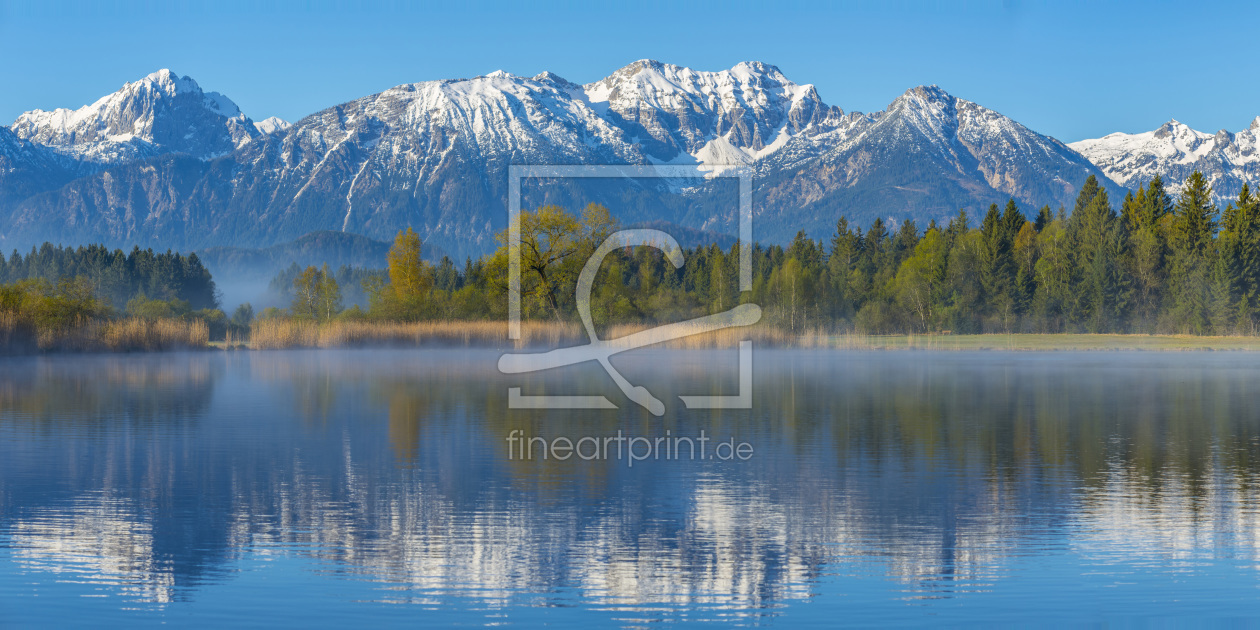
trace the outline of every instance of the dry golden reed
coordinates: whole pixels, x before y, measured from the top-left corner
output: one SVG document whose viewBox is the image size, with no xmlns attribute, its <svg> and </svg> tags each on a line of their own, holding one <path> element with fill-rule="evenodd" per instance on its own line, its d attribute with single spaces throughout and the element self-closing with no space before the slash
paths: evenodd
<svg viewBox="0 0 1260 630">
<path fill-rule="evenodd" d="M 511 347 L 552 347 L 585 343 L 588 339 L 580 324 L 565 322 L 527 321 L 521 323 L 521 339 L 509 341 L 507 323 L 502 321 L 466 321 L 384 322 L 340 321 L 321 324 L 308 320 L 269 318 L 255 322 L 250 333 L 250 348 L 261 349 L 349 347 L 386 345 L 415 346 L 425 345 Z M 783 329 L 765 325 L 728 329 L 683 338 L 660 344 L 660 347 L 685 348 L 736 347 L 739 341 L 751 339 L 759 345 L 774 346 L 822 346 L 829 337 L 819 330 L 795 337 Z M 616 325 L 598 333 L 602 339 L 614 339 L 652 328 L 646 325 Z"/>
<path fill-rule="evenodd" d="M 203 320 L 155 319 L 128 318 L 117 320 L 81 320 L 64 327 L 33 327 L 10 313 L 0 313 L 0 353 L 17 353 L 58 351 L 81 352 L 116 352 L 200 349 L 208 347 L 210 331 Z"/>
<path fill-rule="evenodd" d="M 772 324 L 760 323 L 752 326 L 723 329 L 664 342 L 652 347 L 692 349 L 736 347 L 741 340 L 752 340 L 757 347 L 809 348 L 859 351 L 910 350 L 961 351 L 1005 350 L 1010 351 L 1217 350 L 1260 350 L 1260 337 L 1200 337 L 1161 335 L 1040 334 L 918 335 L 869 335 L 851 332 L 835 332 L 818 326 L 794 332 Z M 521 340 L 508 340 L 506 321 L 352 322 L 333 322 L 321 325 L 314 322 L 278 318 L 256 321 L 252 330 L 250 347 L 257 349 L 314 348 L 378 346 L 471 346 L 507 348 L 572 346 L 589 341 L 581 325 L 566 322 L 526 321 L 521 324 Z M 601 339 L 613 340 L 652 328 L 647 325 L 616 325 L 597 331 Z"/>
<path fill-rule="evenodd" d="M 207 324 L 199 319 L 188 321 L 173 319 L 162 319 L 152 320 L 136 318 L 103 322 L 102 338 L 106 349 L 117 352 L 204 348 L 208 346 L 209 332 Z"/>
<path fill-rule="evenodd" d="M 584 342 L 586 338 L 577 324 L 546 322 L 522 322 L 521 339 L 517 341 L 507 340 L 507 322 L 495 321 L 458 321 L 392 322 L 339 321 L 321 324 L 312 321 L 280 318 L 269 318 L 255 322 L 250 333 L 250 346 L 255 349 L 265 349 L 372 346 L 383 345 L 417 346 L 422 345 L 487 346 L 503 347 L 541 345 L 558 345 Z"/>
</svg>

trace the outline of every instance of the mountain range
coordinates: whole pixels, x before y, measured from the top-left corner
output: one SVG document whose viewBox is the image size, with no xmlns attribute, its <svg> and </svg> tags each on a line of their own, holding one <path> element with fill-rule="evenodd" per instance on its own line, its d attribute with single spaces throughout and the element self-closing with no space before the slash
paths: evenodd
<svg viewBox="0 0 1260 630">
<path fill-rule="evenodd" d="M 794 83 L 773 66 L 752 61 L 712 73 L 643 59 L 590 84 L 578 85 L 546 71 L 530 78 L 497 72 L 473 78 L 405 84 L 311 114 L 292 124 L 273 117 L 256 123 L 229 99 L 165 69 L 77 110 L 30 111 L 0 133 L 0 247 L 26 248 L 45 240 L 69 244 L 97 242 L 188 250 L 218 247 L 264 248 L 329 229 L 387 241 L 400 227 L 413 226 L 427 243 L 458 258 L 480 255 L 495 247 L 494 234 L 507 225 L 508 166 L 515 164 L 665 164 L 697 166 L 695 180 L 531 181 L 522 187 L 523 204 L 560 203 L 572 207 L 601 201 L 626 223 L 668 226 L 717 237 L 735 233 L 735 190 L 710 174 L 741 165 L 753 171 L 754 237 L 761 242 L 786 242 L 801 229 L 818 239 L 830 236 L 841 213 L 863 226 L 879 216 L 889 220 L 943 221 L 965 207 L 973 216 L 1013 196 L 1028 213 L 1045 204 L 1069 206 L 1084 180 L 1093 174 L 1114 196 L 1159 172 L 1179 185 L 1187 159 L 1210 166 L 1222 189 L 1257 177 L 1255 128 L 1223 139 L 1180 128 L 1064 144 L 991 110 L 928 85 L 909 89 L 881 112 L 848 112 L 824 102 L 812 85 Z"/>
<path fill-rule="evenodd" d="M 1196 170 L 1202 172 L 1211 182 L 1218 203 L 1223 206 L 1237 197 L 1245 182 L 1254 188 L 1260 180 L 1260 115 L 1251 122 L 1248 129 L 1236 133 L 1220 130 L 1214 134 L 1197 131 L 1178 121 L 1171 120 L 1155 130 L 1136 134 L 1115 133 L 1096 139 L 1083 140 L 1069 145 L 1101 168 L 1113 181 L 1123 186 L 1134 188 L 1148 182 L 1157 174 L 1167 181 L 1169 190 L 1179 191 L 1184 181 Z"/>
</svg>

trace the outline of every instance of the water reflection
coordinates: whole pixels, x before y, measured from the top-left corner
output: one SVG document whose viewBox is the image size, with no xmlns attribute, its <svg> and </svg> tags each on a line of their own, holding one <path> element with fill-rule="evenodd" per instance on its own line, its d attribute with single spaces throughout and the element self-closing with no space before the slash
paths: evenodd
<svg viewBox="0 0 1260 630">
<path fill-rule="evenodd" d="M 1066 558 L 1070 576 L 1119 574 L 1130 580 L 1191 579 L 1245 562 L 1253 584 L 1260 564 L 1259 425 L 1251 384 L 1259 371 L 1245 355 L 1074 355 L 758 352 L 753 410 L 648 415 L 634 405 L 610 412 L 525 412 L 506 409 L 506 379 L 494 372 L 495 353 L 347 351 L 12 359 L 0 366 L 0 557 L 19 570 L 0 569 L 0 599 L 26 598 L 34 575 L 49 602 L 86 584 L 119 609 L 198 605 L 200 592 L 240 578 L 243 564 L 260 557 L 305 558 L 315 578 L 362 584 L 368 591 L 338 600 L 348 611 L 377 601 L 448 610 L 578 609 L 627 626 L 661 620 L 763 621 L 808 605 L 823 619 L 864 602 L 870 615 L 908 604 L 985 597 L 1029 577 L 1028 559 Z M 747 462 L 507 460 L 505 437 L 512 429 L 539 436 L 706 434 L 750 442 L 757 453 Z M 617 368 L 660 396 L 733 390 L 736 376 L 712 367 L 731 359 L 721 352 L 646 352 L 624 355 Z M 622 400 L 602 372 L 578 369 L 512 382 L 529 392 L 597 393 Z"/>
</svg>

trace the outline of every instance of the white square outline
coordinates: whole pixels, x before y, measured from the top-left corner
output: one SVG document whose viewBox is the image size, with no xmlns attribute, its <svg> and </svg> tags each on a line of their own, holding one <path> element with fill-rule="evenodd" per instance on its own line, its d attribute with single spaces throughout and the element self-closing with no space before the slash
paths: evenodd
<svg viewBox="0 0 1260 630">
<path fill-rule="evenodd" d="M 751 260 L 752 236 L 751 169 L 745 166 L 728 165 L 509 165 L 508 287 L 509 307 L 509 322 L 508 339 L 519 340 L 521 336 L 520 328 L 521 286 L 520 242 L 521 182 L 522 178 L 651 178 L 698 179 L 733 178 L 739 181 L 739 242 L 740 292 L 752 290 L 752 275 Z"/>
</svg>

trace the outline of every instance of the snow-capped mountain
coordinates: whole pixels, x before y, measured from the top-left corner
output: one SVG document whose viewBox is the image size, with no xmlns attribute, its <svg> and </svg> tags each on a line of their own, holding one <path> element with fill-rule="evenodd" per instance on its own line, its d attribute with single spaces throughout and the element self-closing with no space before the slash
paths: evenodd
<svg viewBox="0 0 1260 630">
<path fill-rule="evenodd" d="M 254 122 L 253 124 L 256 130 L 263 134 L 267 134 L 288 129 L 291 125 L 291 123 L 278 117 L 272 116 L 260 121 Z"/>
<path fill-rule="evenodd" d="M 268 132 L 250 123 L 254 137 L 231 142 L 236 149 L 213 161 L 198 160 L 219 151 L 172 150 L 183 154 L 136 162 L 119 157 L 113 167 L 21 203 L 3 227 L 7 241 L 24 243 L 52 237 L 65 242 L 143 243 L 170 247 L 266 246 L 318 230 L 342 230 L 387 240 L 399 227 L 414 226 L 424 239 L 456 256 L 477 255 L 493 248 L 493 234 L 506 226 L 507 168 L 513 164 L 694 164 L 713 170 L 744 163 L 754 167 L 755 238 L 764 242 L 785 242 L 801 228 L 818 238 L 829 236 L 840 213 L 865 226 L 876 216 L 918 219 L 921 223 L 1015 198 L 1030 212 L 1042 204 L 1069 204 L 1087 175 L 1102 173 L 1076 152 L 995 112 L 950 95 L 935 86 L 911 89 L 880 113 L 848 113 L 825 104 L 811 85 L 793 83 L 772 65 L 745 62 L 730 69 L 709 73 L 644 59 L 583 86 L 546 72 L 528 78 L 497 72 L 474 78 L 405 84 L 318 112 L 286 127 L 277 124 Z M 536 182 L 525 204 L 603 202 L 628 223 L 656 222 L 719 232 L 734 231 L 733 199 L 702 183 L 673 189 L 661 182 Z M 39 135 L 50 147 L 77 146 L 79 134 Z"/>
<path fill-rule="evenodd" d="M 1121 192 L 1088 161 L 1057 140 L 1036 133 L 997 112 L 953 96 L 936 86 L 920 86 L 907 91 L 881 112 L 833 117 L 818 132 L 799 134 L 757 166 L 769 206 L 802 209 L 795 221 L 814 234 L 825 228 L 819 222 L 843 214 L 864 224 L 878 215 L 900 221 L 907 218 L 919 220 L 921 229 L 928 219 L 944 220 L 956 214 L 960 208 L 969 208 L 973 217 L 989 205 L 1015 198 L 1029 214 L 1044 204 L 1069 206 L 1083 181 L 1093 173 L 1116 195 Z"/>
<path fill-rule="evenodd" d="M 47 147 L 58 153 L 85 161 L 109 165 L 124 163 L 166 153 L 185 153 L 205 159 L 225 154 L 242 146 L 261 133 L 230 99 L 216 92 L 204 92 L 194 80 L 164 69 L 124 85 L 121 89 L 79 109 L 33 110 L 20 115 L 10 128 L 18 137 Z"/>
<path fill-rule="evenodd" d="M 1221 130 L 1214 134 L 1197 131 L 1173 119 L 1155 130 L 1136 134 L 1114 133 L 1101 138 L 1078 141 L 1069 145 L 1088 158 L 1116 182 L 1132 188 L 1144 185 L 1157 175 L 1162 176 L 1171 191 L 1177 191 L 1195 169 L 1204 173 L 1212 184 L 1215 195 L 1222 205 L 1236 198 L 1243 184 L 1248 183 L 1254 188 L 1260 184 L 1260 117 L 1256 117 L 1246 130 L 1235 133 Z"/>
<path fill-rule="evenodd" d="M 584 86 L 585 101 L 592 107 L 605 111 L 605 118 L 638 141 L 653 161 L 717 164 L 747 164 L 776 151 L 794 136 L 818 128 L 830 114 L 841 116 L 841 110 L 828 108 L 820 99 L 812 85 L 797 85 L 786 78 L 776 67 L 756 62 L 746 62 L 724 71 L 704 72 L 649 60 L 629 64 L 603 80 Z"/>
</svg>

